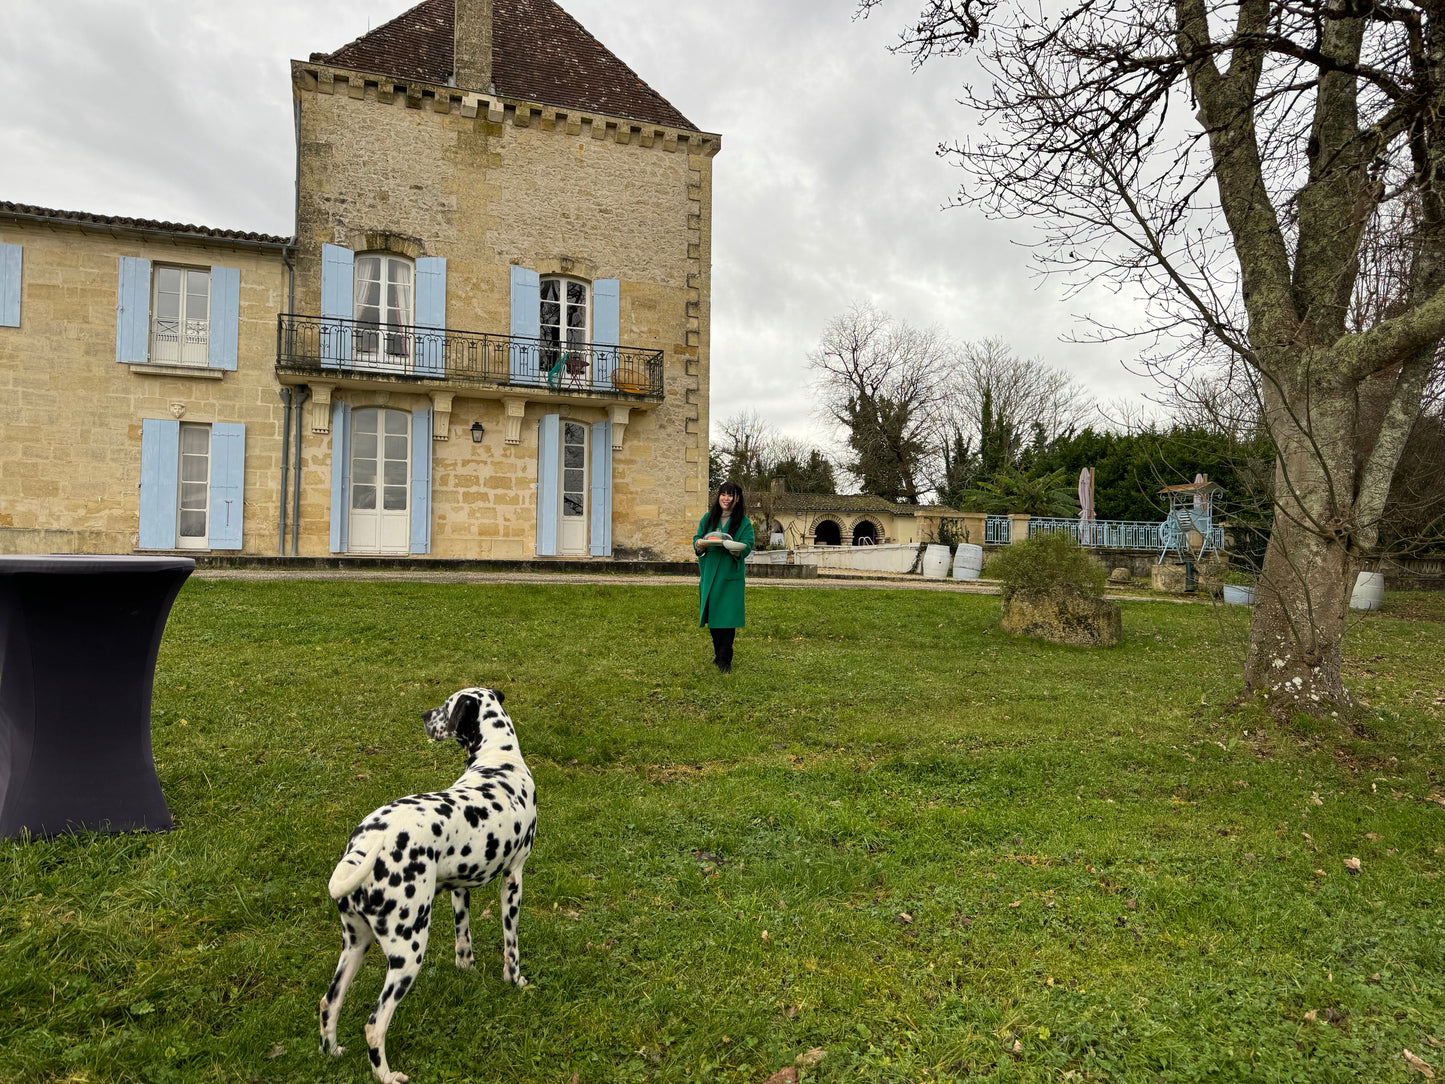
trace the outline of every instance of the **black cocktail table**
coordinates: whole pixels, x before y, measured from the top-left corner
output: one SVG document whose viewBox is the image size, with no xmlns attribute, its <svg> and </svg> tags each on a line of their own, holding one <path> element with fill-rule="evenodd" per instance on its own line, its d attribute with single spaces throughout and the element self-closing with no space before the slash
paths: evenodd
<svg viewBox="0 0 1445 1084">
<path fill-rule="evenodd" d="M 168 613 L 196 562 L 187 558 L 138 556 L 0 555 L 0 836 L 46 836 L 82 830 L 115 831 L 169 829 L 173 823 L 157 777 L 151 747 L 150 714 L 155 663 Z"/>
</svg>

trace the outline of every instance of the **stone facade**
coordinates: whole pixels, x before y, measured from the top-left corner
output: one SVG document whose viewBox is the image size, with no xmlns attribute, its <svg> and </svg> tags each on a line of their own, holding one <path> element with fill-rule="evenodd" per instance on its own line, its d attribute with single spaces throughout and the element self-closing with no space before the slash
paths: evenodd
<svg viewBox="0 0 1445 1084">
<path fill-rule="evenodd" d="M 556 426 L 580 422 L 592 439 L 587 455 L 588 551 L 596 558 L 684 558 L 707 499 L 712 159 L 720 137 L 670 123 L 461 89 L 446 80 L 357 70 L 318 56 L 291 64 L 297 123 L 298 200 L 295 238 L 221 237 L 221 231 L 105 219 L 0 204 L 0 240 L 22 251 L 20 326 L 0 328 L 0 551 L 150 551 L 139 497 L 144 423 L 172 421 L 244 425 L 244 509 L 240 553 L 312 556 L 353 551 L 337 524 L 352 502 L 337 492 L 352 485 L 352 418 L 377 406 L 409 421 L 411 536 L 380 550 L 446 558 L 517 559 L 562 552 L 546 541 L 564 472 L 554 445 Z M 314 358 L 297 361 L 281 342 L 333 330 L 320 321 L 341 294 L 323 280 L 336 254 L 393 257 L 415 271 L 415 318 L 449 343 L 517 335 L 517 274 L 567 277 L 589 292 L 590 334 L 602 335 L 604 286 L 610 284 L 611 344 L 661 361 L 661 387 L 572 386 L 499 374 L 369 371 L 351 355 L 327 369 Z M 238 353 L 233 369 L 122 362 L 117 308 L 126 294 L 123 258 L 239 272 Z M 422 320 L 422 268 L 440 272 L 444 299 L 429 302 L 444 319 Z M 491 5 L 461 1 L 462 28 L 490 20 Z M 283 433 L 287 397 L 295 393 L 302 422 Z M 601 482 L 612 514 L 604 526 L 594 516 Z M 365 57 L 366 37 L 335 55 Z M 456 62 L 480 65 L 471 41 Z M 436 19 L 438 0 L 411 11 Z M 610 453 L 595 442 L 611 434 Z"/>
</svg>

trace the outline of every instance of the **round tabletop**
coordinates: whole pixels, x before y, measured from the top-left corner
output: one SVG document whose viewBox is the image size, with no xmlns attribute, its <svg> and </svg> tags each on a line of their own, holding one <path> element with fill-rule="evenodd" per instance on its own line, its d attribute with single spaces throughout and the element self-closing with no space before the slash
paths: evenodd
<svg viewBox="0 0 1445 1084">
<path fill-rule="evenodd" d="M 96 574 L 195 570 L 195 560 L 183 557 L 142 555 L 39 554 L 33 555 L 0 555 L 0 576 L 27 573 Z"/>
</svg>

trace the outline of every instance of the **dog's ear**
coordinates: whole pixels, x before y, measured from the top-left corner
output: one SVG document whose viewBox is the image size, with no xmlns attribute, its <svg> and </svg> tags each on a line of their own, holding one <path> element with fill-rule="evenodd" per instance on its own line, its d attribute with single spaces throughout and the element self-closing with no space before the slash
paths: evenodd
<svg viewBox="0 0 1445 1084">
<path fill-rule="evenodd" d="M 503 691 L 499 689 L 493 688 L 492 691 L 496 697 L 498 703 L 505 703 L 505 695 Z"/>
<path fill-rule="evenodd" d="M 453 731 L 457 740 L 469 748 L 474 747 L 480 740 L 481 735 L 478 699 L 472 695 L 459 697 L 453 708 L 452 715 Z"/>
</svg>

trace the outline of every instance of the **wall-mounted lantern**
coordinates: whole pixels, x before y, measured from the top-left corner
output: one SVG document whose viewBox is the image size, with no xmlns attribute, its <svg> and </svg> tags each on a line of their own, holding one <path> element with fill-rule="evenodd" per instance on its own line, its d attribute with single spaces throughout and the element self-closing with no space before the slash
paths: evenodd
<svg viewBox="0 0 1445 1084">
<path fill-rule="evenodd" d="M 471 438 L 474 443 L 481 443 L 483 439 L 485 430 L 481 422 L 477 421 L 472 423 L 470 428 Z"/>
</svg>

